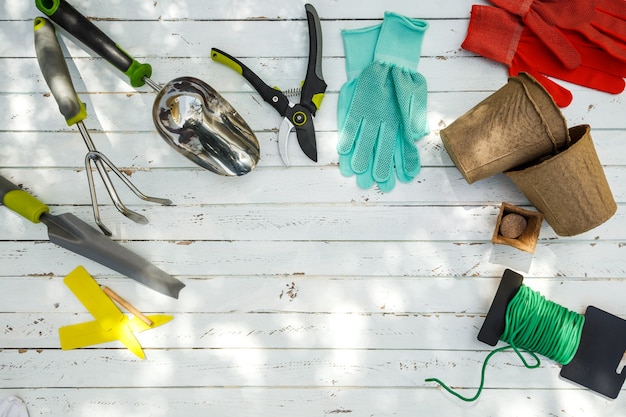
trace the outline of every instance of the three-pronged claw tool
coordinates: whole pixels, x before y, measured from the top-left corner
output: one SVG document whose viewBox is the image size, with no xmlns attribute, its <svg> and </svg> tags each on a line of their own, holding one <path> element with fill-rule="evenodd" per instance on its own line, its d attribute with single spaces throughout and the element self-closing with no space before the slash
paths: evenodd
<svg viewBox="0 0 626 417">
<path fill-rule="evenodd" d="M 92 170 L 94 165 L 103 181 L 107 191 L 117 209 L 124 215 L 137 223 L 144 224 L 149 223 L 146 217 L 128 208 L 123 204 L 112 183 L 107 167 L 142 200 L 170 206 L 171 201 L 167 199 L 146 196 L 133 185 L 106 156 L 97 150 L 83 122 L 87 115 L 85 106 L 79 98 L 75 90 L 53 26 L 48 20 L 42 17 L 37 17 L 34 22 L 35 40 L 35 46 L 39 65 L 46 81 L 68 125 L 76 124 L 88 148 L 88 152 L 85 158 L 85 164 L 88 180 L 95 221 L 103 232 L 110 236 L 111 232 L 101 221 Z"/>
<path fill-rule="evenodd" d="M 305 8 L 307 16 L 309 35 L 309 57 L 306 76 L 302 84 L 300 103 L 292 103 L 287 96 L 279 90 L 271 87 L 263 81 L 251 70 L 235 58 L 219 49 L 212 48 L 211 53 L 212 59 L 228 66 L 242 75 L 259 93 L 263 99 L 273 107 L 283 118 L 278 135 L 279 151 L 284 164 L 289 166 L 287 148 L 288 138 L 291 131 L 295 130 L 299 144 L 303 152 L 313 161 L 317 161 L 317 150 L 313 117 L 320 106 L 327 86 L 323 79 L 322 68 L 322 40 L 320 20 L 315 8 L 311 4 L 306 4 Z"/>
</svg>

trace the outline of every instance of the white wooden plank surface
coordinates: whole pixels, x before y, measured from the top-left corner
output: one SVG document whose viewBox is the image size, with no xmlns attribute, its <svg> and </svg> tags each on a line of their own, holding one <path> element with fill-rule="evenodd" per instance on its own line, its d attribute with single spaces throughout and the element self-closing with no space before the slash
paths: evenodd
<svg viewBox="0 0 626 417">
<path fill-rule="evenodd" d="M 91 115 L 85 122 L 96 143 L 145 193 L 173 199 L 174 206 L 162 207 L 140 202 L 123 192 L 124 201 L 150 218 L 149 226 L 128 222 L 102 195 L 104 219 L 119 242 L 185 282 L 179 301 L 162 296 L 108 269 L 48 243 L 44 226 L 31 224 L 6 209 L 0 209 L 0 399 L 15 394 L 26 400 L 31 416 L 299 416 L 341 415 L 400 416 L 624 416 L 624 397 L 611 401 L 558 377 L 560 366 L 546 358 L 538 370 L 525 370 L 513 353 L 502 353 L 488 366 L 486 388 L 479 401 L 467 405 L 424 380 L 435 375 L 471 396 L 477 388 L 481 364 L 491 348 L 475 340 L 504 268 L 516 269 L 526 277 L 525 284 L 580 314 L 591 304 L 625 318 L 626 252 L 626 120 L 623 116 L 623 95 L 608 95 L 573 86 L 575 101 L 563 112 L 570 125 L 590 123 L 596 147 L 618 205 L 616 216 L 597 228 L 575 237 L 559 238 L 545 222 L 534 255 L 490 242 L 501 201 L 532 208 L 522 194 L 501 174 L 468 186 L 452 163 L 440 142 L 439 131 L 507 81 L 505 68 L 461 50 L 471 4 L 485 1 L 312 1 L 322 19 L 324 74 L 329 87 L 317 120 L 319 163 L 310 162 L 293 143 L 290 168 L 282 166 L 275 137 L 280 119 L 239 75 L 209 59 L 210 47 L 218 47 L 240 58 L 270 84 L 295 88 L 305 74 L 307 41 L 303 1 L 274 0 L 78 1 L 71 2 L 138 59 L 153 64 L 155 80 L 162 83 L 185 74 L 206 80 L 228 99 L 254 129 L 261 144 L 261 164 L 242 178 L 222 178 L 204 171 L 170 149 L 155 132 L 150 115 L 154 94 L 146 88 L 134 89 L 112 67 L 60 30 L 62 46 L 77 90 Z M 341 30 L 379 23 L 386 9 L 429 20 L 420 69 L 429 82 L 429 135 L 419 142 L 423 168 L 417 179 L 388 193 L 358 189 L 353 178 L 344 178 L 338 173 L 335 147 L 337 94 L 345 79 Z M 93 225 L 83 161 L 85 147 L 77 131 L 65 124 L 38 69 L 32 39 L 32 20 L 40 14 L 31 1 L 6 3 L 0 20 L 0 163 L 0 172 L 50 205 L 53 213 L 71 212 Z M 141 362 L 117 342 L 74 351 L 60 351 L 57 328 L 91 317 L 61 281 L 79 263 L 146 313 L 166 313 L 176 317 L 169 325 L 138 335 L 148 357 Z"/>
</svg>

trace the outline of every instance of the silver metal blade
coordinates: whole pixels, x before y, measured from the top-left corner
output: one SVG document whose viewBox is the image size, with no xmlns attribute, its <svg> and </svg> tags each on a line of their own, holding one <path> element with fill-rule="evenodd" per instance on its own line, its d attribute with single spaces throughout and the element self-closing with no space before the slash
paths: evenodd
<svg viewBox="0 0 626 417">
<path fill-rule="evenodd" d="M 174 298 L 178 298 L 179 292 L 185 285 L 181 282 L 123 246 L 107 237 L 100 232 L 70 213 L 66 213 L 59 215 L 53 215 L 46 213 L 41 216 L 40 220 L 47 225 L 50 241 L 73 252 L 83 256 L 133 279 L 156 291 Z"/>
<path fill-rule="evenodd" d="M 289 166 L 288 149 L 289 137 L 292 130 L 294 130 L 294 125 L 285 117 L 282 121 L 279 129 L 278 138 L 279 153 L 283 162 L 286 166 Z"/>
</svg>

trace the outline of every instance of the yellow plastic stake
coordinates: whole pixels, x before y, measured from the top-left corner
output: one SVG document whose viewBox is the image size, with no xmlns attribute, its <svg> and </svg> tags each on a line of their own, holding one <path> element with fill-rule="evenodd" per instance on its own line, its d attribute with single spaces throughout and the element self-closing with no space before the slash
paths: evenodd
<svg viewBox="0 0 626 417">
<path fill-rule="evenodd" d="M 79 266 L 66 276 L 64 282 L 92 315 L 96 320 L 67 326 L 59 327 L 59 335 L 62 349 L 67 350 L 119 340 L 138 357 L 145 358 L 142 348 L 135 336 L 134 333 L 157 327 L 172 320 L 173 316 L 163 315 L 153 315 L 148 317 L 153 324 L 149 326 L 136 316 L 130 319 L 122 313 L 112 300 L 108 297 L 99 285 L 83 267 Z"/>
</svg>

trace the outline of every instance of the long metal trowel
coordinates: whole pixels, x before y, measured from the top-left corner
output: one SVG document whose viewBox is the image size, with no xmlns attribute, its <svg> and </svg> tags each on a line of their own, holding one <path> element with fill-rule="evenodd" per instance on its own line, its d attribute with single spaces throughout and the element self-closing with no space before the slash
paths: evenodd
<svg viewBox="0 0 626 417">
<path fill-rule="evenodd" d="M 66 213 L 59 215 L 50 215 L 48 206 L 0 175 L 0 201 L 7 207 L 34 223 L 43 222 L 47 227 L 50 241 L 73 252 L 81 255 L 133 279 L 156 291 L 174 298 L 178 298 L 179 292 L 185 285 L 181 282 L 152 264 L 101 233 L 72 214 Z"/>
</svg>

